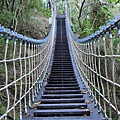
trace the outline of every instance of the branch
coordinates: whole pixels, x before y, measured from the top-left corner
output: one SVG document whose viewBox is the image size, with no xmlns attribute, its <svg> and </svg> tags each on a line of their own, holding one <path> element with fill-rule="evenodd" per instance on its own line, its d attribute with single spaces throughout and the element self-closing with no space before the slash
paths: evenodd
<svg viewBox="0 0 120 120">
<path fill-rule="evenodd" d="M 13 0 L 12 5 L 12 10 L 14 13 L 15 4 L 15 0 Z"/>
<path fill-rule="evenodd" d="M 80 10 L 78 18 L 79 20 L 82 14 L 82 10 L 85 2 L 85 0 L 83 0 Z"/>
<path fill-rule="evenodd" d="M 96 2 L 92 2 L 83 7 L 85 8 L 90 6 L 91 5 L 100 4 L 98 2 L 94 3 Z"/>
<path fill-rule="evenodd" d="M 79 9 L 79 5 L 77 3 L 75 4 L 78 9 Z"/>
<path fill-rule="evenodd" d="M 10 11 L 9 7 L 9 3 L 8 0 L 6 0 L 5 4 L 6 3 L 7 10 Z"/>
<path fill-rule="evenodd" d="M 110 3 L 104 2 L 103 3 L 97 2 L 92 2 L 84 6 L 84 8 L 89 7 L 91 5 L 93 5 L 98 4 L 99 6 L 104 5 L 112 5 Z"/>
<path fill-rule="evenodd" d="M 83 19 L 87 17 L 86 16 L 92 13 L 95 13 L 91 10 L 90 12 L 84 13 L 83 17 L 82 15 Z"/>
<path fill-rule="evenodd" d="M 20 3 L 19 7 L 16 8 L 14 17 L 13 21 L 13 25 L 11 26 L 13 26 L 13 30 L 16 31 L 16 29 L 18 22 L 18 18 L 22 9 L 23 0 L 21 0 Z"/>
<path fill-rule="evenodd" d="M 92 27 L 90 28 L 93 28 L 97 17 L 96 15 L 95 18 L 92 24 Z"/>
</svg>

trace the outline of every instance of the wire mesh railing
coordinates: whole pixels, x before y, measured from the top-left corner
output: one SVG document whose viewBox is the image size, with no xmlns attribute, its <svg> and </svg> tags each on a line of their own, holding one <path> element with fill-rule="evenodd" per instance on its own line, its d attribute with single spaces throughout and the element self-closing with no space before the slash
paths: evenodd
<svg viewBox="0 0 120 120">
<path fill-rule="evenodd" d="M 38 93 L 41 88 L 42 83 L 46 73 L 50 60 L 52 52 L 53 43 L 56 24 L 55 20 L 56 14 L 56 10 L 54 9 L 53 23 L 52 24 L 51 30 L 48 36 L 44 39 L 40 40 L 32 39 L 17 33 L 4 28 L 5 27 L 0 26 L 0 119 L 6 119 L 4 120 L 11 119 L 18 119 L 22 120 L 22 116 L 27 113 L 28 108 L 32 106 L 31 105 Z"/>
<path fill-rule="evenodd" d="M 67 35 L 70 40 L 73 56 L 81 78 L 84 84 L 88 90 L 89 95 L 90 93 L 91 100 L 95 103 L 95 107 L 98 107 L 98 113 L 102 112 L 104 117 L 103 119 L 110 120 L 114 119 L 115 120 L 120 120 L 120 69 L 120 18 L 115 18 L 109 22 L 98 31 L 97 31 L 93 34 L 87 37 L 82 39 L 78 39 L 73 33 L 71 30 L 68 15 L 66 15 L 67 18 L 66 23 L 67 31 Z"/>
</svg>

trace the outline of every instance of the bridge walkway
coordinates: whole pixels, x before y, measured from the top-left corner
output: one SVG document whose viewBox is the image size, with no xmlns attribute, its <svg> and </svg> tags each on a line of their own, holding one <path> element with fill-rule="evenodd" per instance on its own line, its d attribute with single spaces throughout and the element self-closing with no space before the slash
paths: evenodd
<svg viewBox="0 0 120 120">
<path fill-rule="evenodd" d="M 77 72 L 75 64 L 72 57 L 71 58 L 70 46 L 67 37 L 66 33 L 65 20 L 65 16 L 60 14 L 57 18 L 57 34 L 56 39 L 54 56 L 52 66 L 49 77 L 47 80 L 45 80 L 44 86 L 42 94 L 38 95 L 37 100 L 36 102 L 40 101 L 40 104 L 37 105 L 37 110 L 36 108 L 31 111 L 30 109 L 29 113 L 31 113 L 31 115 L 27 117 L 23 118 L 25 119 L 44 120 L 57 120 L 55 119 L 62 120 L 66 120 L 71 119 L 78 120 L 97 120 L 95 119 L 101 120 L 103 116 L 99 114 L 97 108 L 94 108 L 94 102 L 91 101 L 91 99 L 87 93 L 87 89 L 86 89 L 81 81 Z M 41 97 L 41 98 L 38 97 L 42 96 Z"/>
<path fill-rule="evenodd" d="M 54 6 L 52 17 L 52 25 L 49 34 L 43 39 L 36 39 L 28 37 L 24 35 L 11 30 L 0 25 L 0 77 L 0 120 L 6 120 L 11 119 L 18 120 L 66 120 L 70 119 L 79 120 L 120 120 L 120 62 L 120 16 L 115 17 L 109 21 L 103 26 L 101 26 L 99 30 L 96 31 L 89 36 L 80 39 L 75 36 L 71 28 L 71 23 L 69 11 L 70 11 L 65 0 L 65 15 L 57 15 L 57 6 Z"/>
</svg>

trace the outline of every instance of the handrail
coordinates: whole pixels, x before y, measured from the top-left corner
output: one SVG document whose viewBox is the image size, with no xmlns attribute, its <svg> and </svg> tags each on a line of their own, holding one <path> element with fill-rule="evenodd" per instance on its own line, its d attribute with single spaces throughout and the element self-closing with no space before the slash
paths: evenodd
<svg viewBox="0 0 120 120">
<path fill-rule="evenodd" d="M 111 20 L 104 26 L 102 26 L 100 30 L 96 31 L 94 31 L 96 32 L 87 37 L 80 39 L 77 38 L 73 32 L 70 27 L 70 23 L 68 23 L 68 26 L 72 36 L 76 42 L 77 41 L 79 43 L 92 42 L 92 39 L 94 42 L 94 39 L 101 36 L 102 35 L 106 34 L 108 31 L 109 33 L 115 29 L 117 30 L 118 28 L 118 34 L 120 34 L 120 17 L 118 16 L 117 16 Z"/>
<path fill-rule="evenodd" d="M 34 39 L 23 35 L 16 32 L 11 31 L 9 28 L 4 28 L 4 26 L 0 26 L 0 34 L 3 34 L 3 37 L 5 35 L 9 37 L 19 39 L 17 40 L 22 39 L 24 41 L 28 42 L 29 43 L 40 44 L 44 43 L 50 39 L 48 38 L 50 38 L 54 28 L 54 24 L 52 23 L 52 26 L 49 33 L 47 37 L 43 39 Z M 56 12 L 55 14 L 56 11 L 54 11 L 54 15 L 55 17 Z M 54 22 L 54 18 L 53 18 L 52 22 Z"/>
<path fill-rule="evenodd" d="M 21 120 L 23 119 L 23 115 L 28 114 L 28 110 L 29 106 L 31 108 L 35 98 L 36 98 L 38 93 L 41 88 L 44 79 L 49 65 L 52 53 L 53 45 L 53 40 L 55 39 L 56 21 L 56 6 L 54 9 L 54 13 L 52 23 L 53 21 L 52 26 L 50 31 L 47 37 L 41 40 L 30 38 L 21 34 L 19 34 L 16 32 L 14 32 L 9 29 L 2 26 L 0 26 L 0 82 L 0 120 L 4 119 L 6 120 L 10 118 L 16 120 L 20 119 Z"/>
<path fill-rule="evenodd" d="M 66 13 L 66 21 L 67 35 L 71 45 L 72 51 L 73 56 L 79 73 L 81 78 L 89 93 L 92 101 L 94 102 L 95 107 L 98 107 L 98 113 L 102 112 L 104 117 L 103 119 L 110 120 L 112 120 L 112 118 L 119 120 L 120 120 L 120 104 L 119 106 L 120 100 L 120 50 L 120 17 L 117 17 L 111 20 L 104 26 L 99 30 L 89 36 L 85 38 L 79 39 L 75 36 L 70 27 L 69 16 L 67 11 Z M 66 12 L 67 10 L 67 4 L 66 6 Z"/>
</svg>

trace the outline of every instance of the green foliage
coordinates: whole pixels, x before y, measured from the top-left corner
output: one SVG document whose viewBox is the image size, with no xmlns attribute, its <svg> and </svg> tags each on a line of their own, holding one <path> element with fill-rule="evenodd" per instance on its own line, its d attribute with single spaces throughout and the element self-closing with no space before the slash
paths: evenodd
<svg viewBox="0 0 120 120">
<path fill-rule="evenodd" d="M 111 5 L 113 4 L 105 3 L 101 4 L 101 3 L 97 1 L 99 0 L 94 0 L 94 2 L 92 1 L 89 2 L 86 0 L 83 6 L 82 10 L 81 11 L 82 1 L 80 2 L 79 0 L 75 0 L 71 3 L 69 3 L 69 8 L 72 13 L 70 13 L 71 20 L 74 25 L 75 23 L 76 30 L 77 28 L 77 33 L 80 34 L 80 37 L 85 37 L 89 35 L 99 29 L 99 27 L 104 25 L 106 21 L 107 21 L 113 17 L 111 11 Z M 80 19 L 78 16 L 80 15 Z M 79 13 L 82 12 L 81 14 Z M 77 18 L 78 17 L 78 20 Z"/>
<path fill-rule="evenodd" d="M 114 54 L 118 54 L 120 54 L 120 53 L 118 53 L 117 48 L 118 50 L 118 44 L 120 43 L 120 39 L 119 38 L 115 38 L 113 41 L 113 46 Z"/>
<path fill-rule="evenodd" d="M 0 116 L 1 116 L 5 113 L 6 109 L 7 103 L 6 101 L 2 101 L 2 103 L 0 105 Z M 16 120 L 20 119 L 19 118 L 19 114 L 16 112 L 15 116 L 16 114 Z M 10 111 L 9 115 L 12 119 L 13 113 L 13 111 Z M 4 95 L 0 94 L 0 97 Z M 10 119 L 9 118 L 9 120 L 10 120 Z"/>
<path fill-rule="evenodd" d="M 47 9 L 45 9 L 47 10 L 43 9 L 43 15 L 46 17 L 51 17 L 51 12 Z"/>
<path fill-rule="evenodd" d="M 118 62 L 120 62 L 120 58 L 116 58 L 114 59 Z"/>
<path fill-rule="evenodd" d="M 111 18 L 112 14 L 109 9 L 108 6 L 104 5 L 101 7 L 101 13 L 105 15 L 104 17 L 108 18 L 105 20 L 109 20 L 107 19 Z"/>
<path fill-rule="evenodd" d="M 104 25 L 106 21 L 108 21 L 111 17 L 112 15 L 108 6 L 109 5 L 101 5 L 97 3 L 97 4 L 92 6 L 91 8 L 93 12 L 94 13 L 90 14 L 90 18 L 91 24 L 93 28 L 93 32 L 99 29 L 100 26 Z M 94 24 L 93 22 L 94 20 Z"/>
<path fill-rule="evenodd" d="M 92 33 L 92 29 L 86 28 L 85 27 L 81 33 L 84 38 L 84 35 L 87 35 L 85 34 L 90 35 Z"/>
<path fill-rule="evenodd" d="M 63 2 L 61 0 L 59 3 L 59 7 L 58 14 L 63 14 L 64 10 Z"/>
<path fill-rule="evenodd" d="M 12 21 L 14 16 L 14 13 L 12 11 L 8 11 L 5 9 L 4 8 L 2 12 L 5 14 L 0 14 L 0 18 L 1 24 L 5 26 L 6 27 L 10 27 Z"/>
<path fill-rule="evenodd" d="M 26 6 L 27 8 L 28 9 L 34 9 L 34 8 L 38 9 L 38 5 L 37 2 L 32 2 L 34 3 L 30 3 Z"/>
<path fill-rule="evenodd" d="M 108 2 L 117 4 L 118 2 L 119 4 L 120 0 L 108 0 Z"/>
<path fill-rule="evenodd" d="M 115 38 L 117 39 L 114 39 L 113 44 L 113 46 L 117 46 L 120 42 L 120 39 L 119 38 Z"/>
<path fill-rule="evenodd" d="M 0 53 L 1 53 L 5 46 L 4 47 L 5 41 L 4 37 L 0 36 Z"/>
<path fill-rule="evenodd" d="M 35 0 L 31 2 L 30 2 L 25 6 L 27 10 L 31 10 L 30 11 L 34 9 L 37 9 L 35 10 L 40 11 L 44 9 L 44 8 L 43 4 L 41 0 Z"/>
<path fill-rule="evenodd" d="M 119 56 L 120 53 L 117 52 L 118 44 L 120 43 L 120 39 L 119 38 L 115 38 L 113 41 L 113 49 L 116 55 L 117 53 Z M 119 57 L 117 58 L 116 56 L 115 60 L 118 62 L 120 62 L 120 58 Z"/>
<path fill-rule="evenodd" d="M 13 1 L 15 2 L 13 6 L 13 2 L 11 1 L 8 2 L 8 6 L 6 3 L 7 2 L 1 1 L 0 0 L 1 5 L 0 3 L 0 22 L 1 20 L 0 24 L 1 24 L 5 27 L 13 28 L 13 31 L 19 24 L 24 23 L 27 25 L 28 21 L 30 20 L 32 16 L 34 16 L 39 13 L 39 14 L 44 16 L 46 17 L 50 17 L 51 15 L 51 14 L 48 10 L 44 8 L 44 5 L 42 0 L 25 0 L 20 2 L 18 1 Z"/>
<path fill-rule="evenodd" d="M 93 30 L 91 27 L 91 24 L 89 19 L 85 19 L 84 22 L 83 26 L 81 27 L 84 28 L 80 30 L 80 33 L 81 37 L 86 37 L 84 36 L 88 35 L 92 34 Z"/>
</svg>

